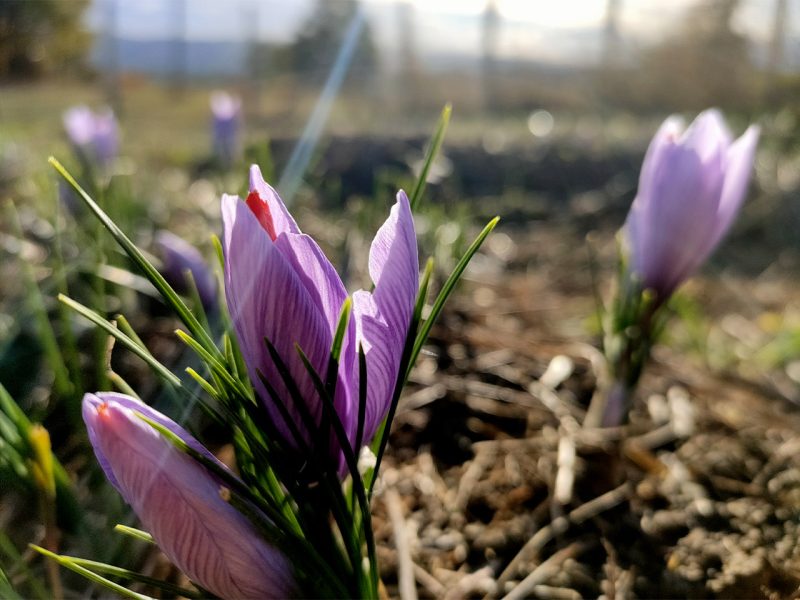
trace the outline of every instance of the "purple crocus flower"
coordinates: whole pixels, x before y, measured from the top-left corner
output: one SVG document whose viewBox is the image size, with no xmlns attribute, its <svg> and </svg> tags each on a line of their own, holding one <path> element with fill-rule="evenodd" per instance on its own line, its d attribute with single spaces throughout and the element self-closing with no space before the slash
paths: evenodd
<svg viewBox="0 0 800 600">
<path fill-rule="evenodd" d="M 223 91 L 216 91 L 211 95 L 212 127 L 212 146 L 214 154 L 223 166 L 230 167 L 238 157 L 240 150 L 241 100 L 237 97 Z"/>
<path fill-rule="evenodd" d="M 177 292 L 183 293 L 187 291 L 186 271 L 190 271 L 196 284 L 200 299 L 207 312 L 214 309 L 217 302 L 217 289 L 216 280 L 213 273 L 201 254 L 196 248 L 180 237 L 166 230 L 159 230 L 155 237 L 155 244 L 163 261 L 162 274 Z"/>
<path fill-rule="evenodd" d="M 71 143 L 90 160 L 102 168 L 108 167 L 116 157 L 118 153 L 119 140 L 118 125 L 113 112 L 109 107 L 95 113 L 86 106 L 80 105 L 66 111 L 63 118 L 64 126 Z"/>
<path fill-rule="evenodd" d="M 323 408 L 316 390 L 295 349 L 297 344 L 305 353 L 318 373 L 325 377 L 330 348 L 346 293 L 342 280 L 314 240 L 301 232 L 275 190 L 265 183 L 257 166 L 250 170 L 250 192 L 245 203 L 231 195 L 222 196 L 225 260 L 225 289 L 229 310 L 251 381 L 284 441 L 294 448 L 299 448 L 275 403 L 280 402 L 288 409 L 307 446 L 313 447 L 313 433 L 308 432 L 263 340 L 269 339 L 288 368 L 309 412 L 319 424 Z M 419 283 L 419 267 L 413 219 L 407 195 L 401 190 L 386 222 L 380 227 L 371 245 L 368 270 L 375 285 L 373 292 L 362 290 L 353 295 L 352 316 L 345 336 L 339 367 L 334 406 L 353 447 L 357 434 L 359 395 L 358 346 L 364 347 L 367 368 L 366 413 L 362 440 L 366 444 L 373 436 L 389 408 L 397 379 L 404 344 L 409 330 Z M 257 374 L 261 373 L 278 396 L 273 398 Z M 345 473 L 341 454 L 337 455 L 341 475 Z"/>
<path fill-rule="evenodd" d="M 176 423 L 136 399 L 119 393 L 85 394 L 83 401 L 83 416 L 95 454 L 108 479 L 131 506 L 167 557 L 192 580 L 221 598 L 286 598 L 295 589 L 291 567 L 285 556 L 258 536 L 248 520 L 221 497 L 222 483 L 202 465 L 181 451 L 135 414 L 139 413 L 167 428 L 186 442 L 190 447 L 218 463 L 213 455 Z"/>
<path fill-rule="evenodd" d="M 640 281 L 643 288 L 653 290 L 661 303 L 708 258 L 732 224 L 744 199 L 750 178 L 759 132 L 758 126 L 750 126 L 740 138 L 734 141 L 718 110 L 707 110 L 699 115 L 686 131 L 679 117 L 668 117 L 653 139 L 643 162 L 638 192 L 628 216 L 625 228 L 631 271 Z"/>
</svg>

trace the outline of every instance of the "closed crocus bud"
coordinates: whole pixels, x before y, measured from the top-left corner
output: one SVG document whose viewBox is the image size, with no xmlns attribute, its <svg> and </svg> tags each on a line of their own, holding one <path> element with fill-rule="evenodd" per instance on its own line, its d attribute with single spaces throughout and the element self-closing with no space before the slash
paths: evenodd
<svg viewBox="0 0 800 600">
<path fill-rule="evenodd" d="M 322 411 L 321 399 L 296 350 L 296 344 L 305 352 L 316 371 L 325 376 L 332 341 L 347 293 L 338 274 L 314 240 L 301 232 L 275 190 L 265 183 L 257 166 L 250 168 L 250 192 L 245 203 L 235 196 L 222 196 L 225 261 L 225 289 L 228 306 L 249 376 L 279 433 L 290 446 L 299 447 L 275 402 L 286 406 L 307 446 L 313 447 L 316 436 L 305 427 L 301 415 L 263 340 L 269 339 L 288 368 L 308 412 L 319 424 Z M 408 198 L 401 190 L 387 220 L 376 234 L 369 255 L 369 272 L 375 286 L 373 291 L 360 290 L 353 295 L 352 313 L 342 346 L 334 406 L 352 445 L 357 434 L 359 393 L 358 346 L 364 347 L 367 370 L 367 402 L 362 442 L 369 442 L 388 411 L 397 379 L 402 353 L 413 312 L 419 279 L 416 237 Z M 278 397 L 273 397 L 258 375 L 262 374 Z M 339 453 L 340 474 L 346 473 Z"/>
<path fill-rule="evenodd" d="M 642 168 L 637 195 L 630 210 L 625 227 L 625 236 L 629 254 L 629 270 L 640 282 L 643 288 L 653 290 L 658 303 L 665 301 L 678 286 L 698 269 L 713 251 L 732 224 L 743 202 L 753 167 L 754 155 L 759 135 L 759 128 L 751 125 L 742 136 L 734 141 L 719 111 L 709 110 L 700 114 L 685 132 L 680 118 L 671 117 L 665 121 L 650 144 Z"/>
<path fill-rule="evenodd" d="M 186 271 L 190 272 L 196 284 L 200 299 L 206 311 L 212 311 L 217 305 L 217 284 L 213 273 L 201 254 L 196 248 L 180 237 L 166 230 L 161 230 L 156 233 L 155 244 L 162 259 L 162 274 L 172 287 L 184 294 L 187 290 L 187 284 Z"/>
<path fill-rule="evenodd" d="M 77 106 L 66 111 L 63 118 L 64 126 L 71 143 L 91 161 L 103 168 L 107 168 L 118 155 L 119 137 L 117 121 L 112 110 L 108 108 L 95 112 L 85 106 Z"/>
<path fill-rule="evenodd" d="M 205 448 L 177 424 L 140 401 L 121 393 L 86 394 L 83 400 L 83 416 L 94 451 L 109 480 L 130 505 L 166 556 L 193 581 L 221 598 L 287 598 L 295 590 L 291 567 L 284 555 L 263 540 L 244 516 L 223 499 L 225 490 L 220 481 L 198 462 L 178 449 L 135 413 L 141 414 L 176 434 L 192 448 L 212 460 L 217 461 Z"/>
<path fill-rule="evenodd" d="M 230 167 L 239 156 L 240 150 L 241 102 L 239 98 L 223 91 L 217 91 L 212 94 L 210 103 L 212 114 L 212 145 L 214 154 L 223 166 Z"/>
</svg>

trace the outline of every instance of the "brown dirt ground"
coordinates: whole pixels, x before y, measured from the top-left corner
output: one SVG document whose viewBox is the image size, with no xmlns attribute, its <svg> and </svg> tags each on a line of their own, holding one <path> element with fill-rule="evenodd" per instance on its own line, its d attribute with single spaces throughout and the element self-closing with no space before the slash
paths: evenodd
<svg viewBox="0 0 800 600">
<path fill-rule="evenodd" d="M 443 317 L 400 405 L 373 513 L 383 577 L 389 597 L 414 598 L 707 598 L 787 598 L 800 596 L 800 410 L 765 377 L 746 377 L 731 369 L 714 373 L 671 347 L 659 346 L 640 386 L 631 423 L 618 429 L 584 430 L 580 425 L 603 363 L 585 323 L 593 308 L 587 254 L 562 230 L 547 228 L 516 238 L 509 276 L 489 267 L 464 286 Z M 749 294 L 746 308 L 726 291 L 726 302 L 714 302 L 710 291 L 743 286 L 737 279 L 695 280 L 689 289 L 714 319 L 733 311 L 757 313 Z M 761 280 L 759 284 L 783 290 L 776 300 L 773 289 L 759 309 L 784 303 L 792 288 Z M 610 237 L 600 247 L 604 262 L 613 246 Z"/>
</svg>

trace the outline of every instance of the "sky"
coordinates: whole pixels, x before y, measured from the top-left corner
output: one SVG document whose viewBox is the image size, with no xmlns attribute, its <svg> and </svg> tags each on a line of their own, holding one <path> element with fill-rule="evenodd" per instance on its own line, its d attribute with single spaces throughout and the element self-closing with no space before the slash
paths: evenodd
<svg viewBox="0 0 800 600">
<path fill-rule="evenodd" d="M 87 15 L 89 25 L 95 32 L 105 32 L 114 12 L 119 37 L 131 39 L 174 39 L 184 27 L 186 38 L 192 40 L 217 41 L 250 40 L 257 36 L 261 40 L 279 42 L 291 40 L 315 5 L 314 0 L 94 0 Z M 594 49 L 605 18 L 606 0 L 494 0 L 503 21 L 498 53 L 505 58 L 527 58 L 547 62 L 569 62 L 579 60 Z M 411 9 L 415 42 L 420 54 L 476 55 L 480 52 L 482 36 L 481 23 L 487 0 L 406 0 Z M 664 36 L 697 0 L 621 0 L 620 30 L 626 42 L 634 45 L 655 41 Z M 769 40 L 776 0 L 742 0 L 733 27 L 762 45 Z M 363 0 L 379 49 L 392 51 L 400 37 L 397 0 Z M 796 43 L 800 38 L 800 11 L 795 3 L 788 2 L 787 37 Z M 788 56 L 793 63 L 800 63 L 800 56 Z"/>
</svg>

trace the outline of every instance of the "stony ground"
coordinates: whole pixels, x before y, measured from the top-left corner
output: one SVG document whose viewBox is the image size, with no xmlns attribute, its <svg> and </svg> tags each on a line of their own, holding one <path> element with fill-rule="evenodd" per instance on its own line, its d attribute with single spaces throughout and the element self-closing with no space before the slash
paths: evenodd
<svg viewBox="0 0 800 600">
<path fill-rule="evenodd" d="M 514 252 L 505 257 L 515 274 L 481 274 L 450 307 L 415 375 L 412 389 L 403 400 L 392 437 L 392 453 L 384 471 L 374 517 L 385 584 L 391 598 L 574 598 L 797 597 L 800 592 L 800 408 L 791 400 L 797 388 L 748 368 L 708 369 L 695 357 L 671 346 L 659 347 L 639 390 L 636 409 L 628 426 L 604 430 L 582 429 L 581 423 L 603 365 L 587 325 L 593 306 L 587 256 L 577 241 L 551 228 L 522 237 L 512 234 Z M 774 305 L 787 305 L 797 290 L 764 276 L 754 284 L 733 277 L 696 281 L 689 293 L 705 305 L 711 319 L 748 318 Z M 707 301 L 711 290 L 752 286 L 769 287 L 766 293 L 745 294 L 745 305 L 726 292 L 726 302 Z"/>
</svg>

